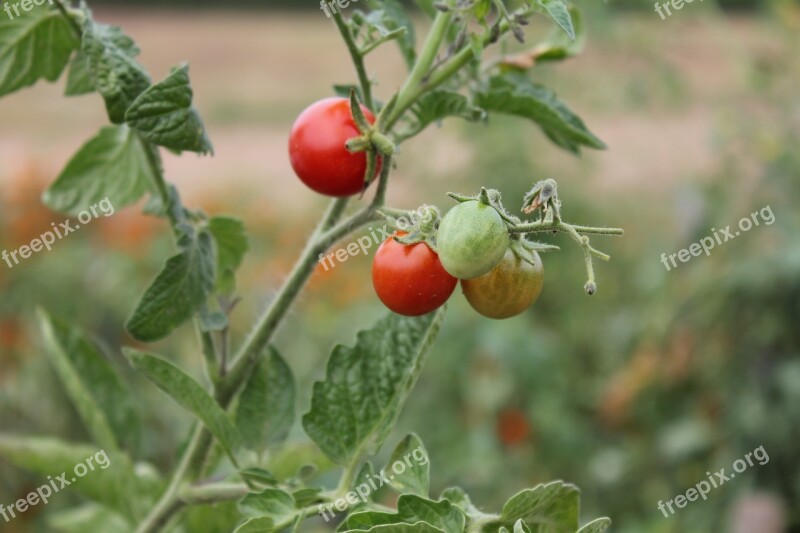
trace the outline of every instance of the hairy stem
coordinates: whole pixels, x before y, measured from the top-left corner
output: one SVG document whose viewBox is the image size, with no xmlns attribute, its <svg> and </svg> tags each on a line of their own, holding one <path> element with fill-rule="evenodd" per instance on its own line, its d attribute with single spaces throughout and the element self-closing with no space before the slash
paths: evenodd
<svg viewBox="0 0 800 533">
<path fill-rule="evenodd" d="M 212 484 L 198 485 L 187 487 L 180 492 L 180 498 L 183 503 L 187 505 L 196 505 L 209 504 L 240 499 L 246 495 L 250 489 L 246 484 L 232 483 L 216 483 Z"/>
<path fill-rule="evenodd" d="M 365 105 L 374 112 L 375 110 L 372 95 L 372 85 L 367 73 L 362 52 L 358 47 L 354 40 L 350 30 L 343 18 L 339 10 L 334 10 L 333 18 L 340 33 L 347 47 L 358 76 L 363 95 Z"/>
</svg>

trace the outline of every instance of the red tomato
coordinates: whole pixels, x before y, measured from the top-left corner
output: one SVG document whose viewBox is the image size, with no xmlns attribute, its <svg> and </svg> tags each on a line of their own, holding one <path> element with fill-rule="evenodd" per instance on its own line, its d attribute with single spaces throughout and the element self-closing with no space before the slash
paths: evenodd
<svg viewBox="0 0 800 533">
<path fill-rule="evenodd" d="M 388 308 L 396 313 L 407 316 L 417 316 L 426 314 L 442 306 L 452 294 L 458 281 L 443 268 L 436 253 L 425 243 L 406 245 L 396 242 L 393 238 L 389 238 L 381 244 L 374 257 L 372 268 L 373 285 L 379 298 Z"/>
<path fill-rule="evenodd" d="M 352 118 L 349 100 L 344 98 L 327 98 L 312 104 L 299 115 L 292 128 L 289 141 L 289 155 L 292 166 L 296 174 L 309 188 L 319 193 L 336 197 L 350 196 L 361 192 L 367 163 L 365 152 L 351 153 L 344 147 L 347 141 L 361 135 Z M 365 116 L 370 123 L 374 123 L 375 117 L 367 108 L 361 106 Z M 380 163 L 375 173 L 380 171 Z"/>
<path fill-rule="evenodd" d="M 503 443 L 508 446 L 515 446 L 521 444 L 527 440 L 530 434 L 531 429 L 526 415 L 521 411 L 517 409 L 506 409 L 499 414 L 496 424 L 496 429 L 498 436 Z"/>
</svg>

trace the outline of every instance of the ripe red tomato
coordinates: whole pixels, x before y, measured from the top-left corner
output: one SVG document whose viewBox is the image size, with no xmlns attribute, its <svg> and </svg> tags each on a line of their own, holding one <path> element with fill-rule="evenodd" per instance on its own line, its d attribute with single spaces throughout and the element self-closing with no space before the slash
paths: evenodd
<svg viewBox="0 0 800 533">
<path fill-rule="evenodd" d="M 528 438 L 531 432 L 530 424 L 525 413 L 517 409 L 506 409 L 499 414 L 496 424 L 496 431 L 499 438 L 506 446 L 516 446 L 525 442 Z"/>
<path fill-rule="evenodd" d="M 393 312 L 407 316 L 417 316 L 426 314 L 440 307 L 449 299 L 459 281 L 444 270 L 436 253 L 424 242 L 408 245 L 400 244 L 392 238 L 388 238 L 381 244 L 374 257 L 372 268 L 373 285 L 380 300 Z"/>
<path fill-rule="evenodd" d="M 328 98 L 316 102 L 308 107 L 298 116 L 291 130 L 289 142 L 289 155 L 292 166 L 298 177 L 310 188 L 319 193 L 336 197 L 350 196 L 361 192 L 367 163 L 365 153 L 350 153 L 345 146 L 346 141 L 361 135 L 352 118 L 349 100 L 344 98 Z M 362 106 L 364 114 L 370 123 L 374 123 L 375 117 L 368 109 Z M 380 163 L 375 173 L 380 171 Z"/>
</svg>

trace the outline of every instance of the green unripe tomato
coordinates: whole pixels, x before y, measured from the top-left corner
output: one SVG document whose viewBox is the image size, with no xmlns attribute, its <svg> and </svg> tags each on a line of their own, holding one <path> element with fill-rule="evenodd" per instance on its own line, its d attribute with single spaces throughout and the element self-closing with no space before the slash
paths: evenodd
<svg viewBox="0 0 800 533">
<path fill-rule="evenodd" d="M 494 208 L 477 201 L 466 201 L 452 208 L 441 220 L 437 235 L 437 243 L 439 258 L 445 270 L 455 277 L 461 279 L 471 279 L 485 274 L 494 268 L 502 260 L 509 245 L 509 238 L 506 224 Z"/>
</svg>

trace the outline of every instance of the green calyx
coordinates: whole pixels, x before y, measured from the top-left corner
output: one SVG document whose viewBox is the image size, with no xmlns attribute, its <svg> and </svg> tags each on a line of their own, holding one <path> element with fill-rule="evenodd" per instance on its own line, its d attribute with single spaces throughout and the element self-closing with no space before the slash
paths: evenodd
<svg viewBox="0 0 800 533">
<path fill-rule="evenodd" d="M 441 218 L 441 214 L 437 207 L 425 204 L 413 211 L 405 212 L 382 210 L 378 214 L 398 233 L 405 233 L 401 235 L 394 235 L 394 240 L 402 244 L 409 245 L 425 242 L 432 250 L 437 251 L 437 245 L 436 238 Z"/>
</svg>

